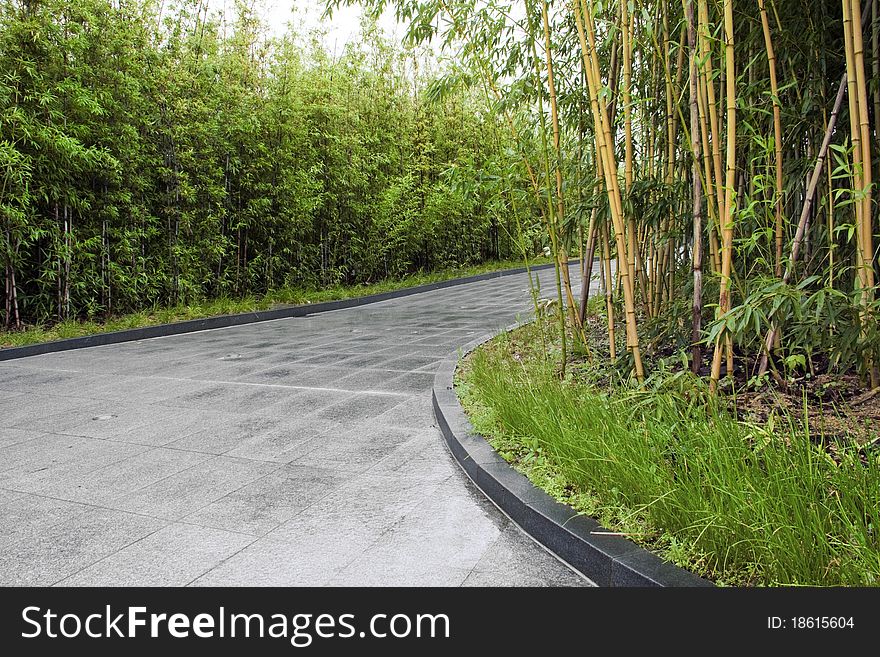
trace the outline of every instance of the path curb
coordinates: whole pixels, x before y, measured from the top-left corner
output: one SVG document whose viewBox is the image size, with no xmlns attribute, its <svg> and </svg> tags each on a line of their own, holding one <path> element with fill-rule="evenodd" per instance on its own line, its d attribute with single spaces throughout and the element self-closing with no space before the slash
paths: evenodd
<svg viewBox="0 0 880 657">
<path fill-rule="evenodd" d="M 453 385 L 453 378 L 459 358 L 453 356 L 442 363 L 435 376 L 432 394 L 434 412 L 445 440 L 454 458 L 477 487 L 508 517 L 535 540 L 571 567 L 602 587 L 712 587 L 713 583 L 663 560 L 624 537 L 599 534 L 607 531 L 595 520 L 554 499 L 514 469 L 481 437 L 476 435 L 459 401 Z M 488 334 L 462 347 L 462 356 L 492 338 L 496 334 Z"/>
<path fill-rule="evenodd" d="M 0 348 L 0 361 L 4 361 L 62 351 L 113 344 L 235 326 L 265 321 L 303 316 L 355 307 L 469 283 L 483 281 L 510 275 L 525 273 L 526 269 L 522 267 L 495 271 L 360 297 L 310 304 L 295 305 L 263 311 L 218 316 L 96 334 L 16 347 Z M 542 264 L 530 268 L 535 271 L 552 268 L 554 264 Z"/>
</svg>

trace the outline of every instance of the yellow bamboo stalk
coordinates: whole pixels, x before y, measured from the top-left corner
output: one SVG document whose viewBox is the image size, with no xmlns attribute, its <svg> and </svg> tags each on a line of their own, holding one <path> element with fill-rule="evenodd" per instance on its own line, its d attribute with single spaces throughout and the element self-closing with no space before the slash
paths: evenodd
<svg viewBox="0 0 880 657">
<path fill-rule="evenodd" d="M 631 95 L 632 66 L 631 33 L 632 26 L 628 8 L 628 1 L 620 2 L 621 12 L 620 20 L 623 69 L 622 101 L 624 134 L 624 169 L 625 193 L 628 198 L 631 191 L 633 180 L 633 151 L 632 128 Z M 631 214 L 628 218 L 627 234 L 628 248 L 628 263 L 630 279 L 635 283 L 636 277 L 636 252 L 637 248 L 635 219 Z"/>
<path fill-rule="evenodd" d="M 857 84 L 855 72 L 855 63 L 853 37 L 853 25 L 852 6 L 850 0 L 842 0 L 845 50 L 850 128 L 852 147 L 852 168 L 853 186 L 857 191 L 863 188 L 863 176 L 861 138 Z M 856 253 L 856 271 L 859 288 L 864 289 L 867 285 L 862 234 L 864 226 L 863 216 L 864 212 L 864 204 L 855 202 L 857 244 Z"/>
<path fill-rule="evenodd" d="M 844 8 L 844 18 L 845 30 L 848 21 L 851 33 L 850 44 L 852 53 L 847 52 L 847 66 L 852 63 L 854 70 L 855 98 L 854 103 L 857 107 L 859 142 L 861 164 L 861 180 L 857 187 L 860 193 L 861 216 L 858 223 L 859 227 L 857 242 L 861 254 L 859 268 L 863 272 L 859 278 L 862 285 L 861 303 L 863 309 L 861 315 L 863 329 L 872 319 L 870 315 L 870 307 L 875 280 L 873 267 L 874 263 L 872 227 L 872 166 L 869 110 L 864 55 L 864 44 L 862 30 L 860 0 L 849 0 L 849 14 Z M 880 383 L 877 370 L 870 358 L 866 364 L 870 374 L 871 386 L 875 387 Z"/>
<path fill-rule="evenodd" d="M 880 3 L 876 0 L 871 0 L 872 23 L 871 37 L 872 49 L 872 69 L 874 80 L 880 80 Z M 878 117 L 880 117 L 880 86 L 875 83 L 873 87 L 873 103 L 875 122 L 874 134 L 877 141 L 880 142 L 880 131 L 877 130 L 876 122 Z"/>
<path fill-rule="evenodd" d="M 862 168 L 862 194 L 863 216 L 862 238 L 863 264 L 865 271 L 865 304 L 869 303 L 870 288 L 874 286 L 872 235 L 872 166 L 869 109 L 865 68 L 863 35 L 860 21 L 856 22 L 855 18 L 861 16 L 860 0 L 851 0 L 851 26 L 853 34 L 852 42 L 857 92 L 857 101 L 859 108 L 859 126 Z"/>
<path fill-rule="evenodd" d="M 757 0 L 761 17 L 765 46 L 767 53 L 772 99 L 775 155 L 775 250 L 775 275 L 781 278 L 783 274 L 783 192 L 784 185 L 783 178 L 783 153 L 782 142 L 781 109 L 778 93 L 778 86 L 775 53 L 769 23 L 769 19 L 764 0 Z"/>
<path fill-rule="evenodd" d="M 709 123 L 711 138 L 712 156 L 715 172 L 715 179 L 717 183 L 715 187 L 719 221 L 724 214 L 724 202 L 722 180 L 724 180 L 720 147 L 720 133 L 713 73 L 707 0 L 698 0 L 698 17 L 700 50 L 703 63 L 702 75 L 706 92 L 706 103 L 709 114 Z"/>
<path fill-rule="evenodd" d="M 713 168 L 706 106 L 707 102 L 706 98 L 705 75 L 698 74 L 698 106 L 702 144 L 702 153 L 706 186 L 707 207 L 709 220 L 709 240 L 710 260 L 713 272 L 717 274 L 721 270 L 719 248 L 716 230 L 718 223 L 718 217 L 719 207 L 716 202 L 715 183 L 713 179 Z"/>
<path fill-rule="evenodd" d="M 561 133 L 558 112 L 557 95 L 555 81 L 547 2 L 541 1 L 546 71 L 547 69 L 553 136 L 555 180 L 556 184 L 556 212 L 551 215 L 558 238 L 556 253 L 559 263 L 569 314 L 573 327 L 580 335 L 583 344 L 586 344 L 582 326 L 577 310 L 577 305 L 573 295 L 568 267 L 568 258 L 565 246 L 562 242 L 561 226 L 564 222 L 565 207 L 563 186 L 562 169 Z"/>
<path fill-rule="evenodd" d="M 595 30 L 592 13 L 592 0 L 573 0 L 574 17 L 581 46 L 584 67 L 588 83 L 591 106 L 603 170 L 607 173 L 604 177 L 606 185 L 619 256 L 623 254 L 622 262 L 627 263 L 626 251 L 625 225 L 620 192 L 616 173 L 618 169 L 612 148 L 614 143 L 610 131 L 610 124 L 604 99 L 601 93 L 602 88 L 595 42 Z M 644 380 L 644 373 L 639 344 L 632 281 L 626 265 L 617 272 L 623 290 L 626 319 L 627 346 L 633 355 L 635 374 L 640 382 Z"/>
<path fill-rule="evenodd" d="M 607 328 L 609 343 L 609 357 L 613 363 L 616 359 L 615 312 L 613 302 L 613 281 L 609 239 L 607 222 L 603 222 L 600 230 L 602 247 L 600 261 L 601 273 L 606 304 Z M 601 184 L 605 184 L 602 159 L 597 156 L 595 162 L 597 179 Z M 595 153 L 599 153 L 598 137 L 594 137 Z"/>
<path fill-rule="evenodd" d="M 734 52 L 733 0 L 724 0 L 725 67 L 726 85 L 725 91 L 727 114 L 726 119 L 727 135 L 726 172 L 724 194 L 724 212 L 722 216 L 722 263 L 718 315 L 723 318 L 730 309 L 730 282 L 732 266 L 732 254 L 734 227 L 733 222 L 734 202 L 734 189 L 736 182 L 736 78 Z M 719 338 L 716 342 L 712 365 L 710 386 L 713 392 L 717 390 L 717 385 L 720 378 L 722 351 Z M 728 376 L 732 375 L 732 348 L 729 335 L 725 332 L 728 366 Z"/>
</svg>

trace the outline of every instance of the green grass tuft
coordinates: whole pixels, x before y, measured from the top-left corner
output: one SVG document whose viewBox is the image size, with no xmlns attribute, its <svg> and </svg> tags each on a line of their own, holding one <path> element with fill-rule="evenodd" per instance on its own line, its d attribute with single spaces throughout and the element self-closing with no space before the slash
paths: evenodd
<svg viewBox="0 0 880 657">
<path fill-rule="evenodd" d="M 340 285 L 322 288 L 286 288 L 272 291 L 261 297 L 249 296 L 237 299 L 227 298 L 204 300 L 192 304 L 152 309 L 101 320 L 70 320 L 48 325 L 28 327 L 18 331 L 0 331 L 0 348 L 21 346 L 121 330 L 216 316 L 265 310 L 274 306 L 313 303 L 345 299 L 375 294 L 494 271 L 522 267 L 522 260 L 489 261 L 480 265 L 415 274 L 398 279 L 391 279 L 375 283 L 344 286 Z M 533 264 L 543 264 L 548 261 L 542 258 Z"/>
<path fill-rule="evenodd" d="M 880 581 L 880 462 L 876 453 L 867 457 L 853 448 L 838 448 L 833 459 L 818 437 L 807 435 L 794 424 L 771 431 L 741 423 L 724 410 L 707 405 L 700 392 L 618 389 L 613 392 L 558 378 L 549 363 L 532 352 L 513 349 L 508 337 L 503 336 L 471 355 L 461 369 L 458 390 L 475 426 L 503 456 L 550 493 L 675 562 L 726 585 L 877 585 Z"/>
</svg>

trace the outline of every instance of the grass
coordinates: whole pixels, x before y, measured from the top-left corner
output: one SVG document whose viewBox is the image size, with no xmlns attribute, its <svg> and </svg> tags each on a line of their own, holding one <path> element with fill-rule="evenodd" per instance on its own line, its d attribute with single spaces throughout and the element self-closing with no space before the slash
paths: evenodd
<svg viewBox="0 0 880 657">
<path fill-rule="evenodd" d="M 522 260 L 490 261 L 476 266 L 442 270 L 426 273 L 422 272 L 397 279 L 390 279 L 371 284 L 339 285 L 317 288 L 286 288 L 272 291 L 262 297 L 248 296 L 236 299 L 224 298 L 200 301 L 196 303 L 147 310 L 98 320 L 70 320 L 57 323 L 32 326 L 16 331 L 0 331 L 0 348 L 21 346 L 114 331 L 229 314 L 236 314 L 268 309 L 279 305 L 316 303 L 370 295 L 499 270 L 522 267 Z M 544 264 L 546 260 L 539 260 L 532 264 Z"/>
<path fill-rule="evenodd" d="M 832 459 L 820 436 L 808 435 L 793 422 L 773 431 L 739 422 L 724 409 L 716 408 L 694 383 L 667 390 L 604 389 L 570 380 L 561 381 L 539 351 L 535 324 L 498 338 L 472 354 L 460 369 L 458 391 L 475 427 L 507 459 L 548 492 L 674 562 L 725 585 L 877 585 L 880 581 L 880 464 L 876 453 L 866 455 L 855 448 L 839 448 Z"/>
</svg>

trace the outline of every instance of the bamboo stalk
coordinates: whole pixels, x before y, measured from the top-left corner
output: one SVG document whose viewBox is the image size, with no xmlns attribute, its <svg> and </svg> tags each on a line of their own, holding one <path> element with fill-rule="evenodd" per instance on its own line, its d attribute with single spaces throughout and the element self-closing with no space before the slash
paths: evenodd
<svg viewBox="0 0 880 657">
<path fill-rule="evenodd" d="M 719 122 L 713 74 L 711 47 L 709 40 L 709 22 L 707 0 L 698 0 L 698 17 L 700 28 L 699 33 L 701 58 L 703 62 L 703 75 L 706 92 L 706 103 L 709 115 L 709 122 L 712 150 L 712 159 L 714 167 L 716 183 L 715 187 L 717 208 L 717 215 L 719 222 L 719 233 L 724 211 L 724 191 L 721 182 L 724 178 L 721 155 Z M 718 270 L 720 273 L 721 265 L 719 256 Z"/>
<path fill-rule="evenodd" d="M 757 0 L 761 17 L 764 40 L 767 53 L 773 110 L 773 119 L 775 158 L 775 272 L 777 277 L 782 277 L 783 237 L 783 191 L 784 187 L 783 176 L 783 155 L 781 115 L 776 66 L 776 58 L 770 28 L 768 15 L 764 0 Z"/>
<path fill-rule="evenodd" d="M 700 340 L 702 331 L 702 262 L 703 258 L 702 245 L 702 194 L 700 172 L 702 157 L 702 140 L 699 134 L 700 128 L 698 100 L 696 34 L 694 15 L 694 0 L 687 0 L 686 5 L 687 37 L 690 52 L 689 63 L 690 120 L 691 142 L 693 158 L 692 176 L 693 191 L 693 238 L 692 255 L 693 293 L 691 343 L 691 369 L 694 374 L 698 374 L 702 361 L 702 353 Z"/>
<path fill-rule="evenodd" d="M 853 20 L 851 0 L 842 0 L 846 69 L 852 152 L 852 166 L 853 184 L 856 191 L 864 188 L 863 175 L 860 120 L 860 106 L 858 100 L 857 81 L 855 71 L 856 65 L 855 61 L 852 24 Z M 858 201 L 854 204 L 856 216 L 856 272 L 859 289 L 864 290 L 867 286 L 867 280 L 864 253 L 864 241 L 862 235 L 865 223 L 863 219 L 864 211 L 864 204 Z"/>
<path fill-rule="evenodd" d="M 624 169 L 625 195 L 628 199 L 632 190 L 633 176 L 633 149 L 631 99 L 632 67 L 631 33 L 632 27 L 628 6 L 628 1 L 621 1 L 620 6 L 620 21 L 623 70 L 622 100 L 624 136 Z M 627 219 L 627 239 L 628 251 L 627 262 L 629 269 L 629 276 L 634 285 L 636 280 L 636 253 L 637 249 L 635 217 L 630 214 Z"/>
<path fill-rule="evenodd" d="M 872 234 L 872 164 L 869 110 L 865 69 L 863 36 L 861 24 L 857 25 L 851 20 L 853 57 L 856 84 L 859 124 L 862 170 L 862 239 L 863 264 L 865 271 L 865 290 L 864 300 L 866 306 L 870 301 L 870 290 L 874 285 Z M 861 15 L 860 0 L 851 0 L 851 18 Z"/>
<path fill-rule="evenodd" d="M 851 0 L 850 5 L 849 24 L 851 31 L 852 62 L 855 69 L 856 104 L 858 108 L 858 125 L 862 167 L 861 174 L 861 184 L 857 188 L 861 194 L 860 240 L 857 240 L 861 249 L 862 290 L 861 299 L 862 308 L 861 319 L 863 330 L 872 320 L 870 307 L 873 300 L 873 289 L 875 284 L 874 269 L 872 205 L 872 164 L 869 111 L 864 56 L 863 26 L 864 20 L 855 25 L 855 17 L 861 16 L 860 0 Z M 876 388 L 880 383 L 880 375 L 870 355 L 865 363 L 866 369 L 869 373 L 871 386 Z M 847 16 L 844 12 L 845 23 Z"/>
<path fill-rule="evenodd" d="M 872 21 L 871 22 L 872 63 L 873 85 L 873 115 L 875 118 L 875 128 L 874 126 L 875 139 L 880 146 L 880 132 L 877 128 L 877 121 L 880 116 L 880 2 L 877 0 L 871 0 Z"/>
<path fill-rule="evenodd" d="M 727 142 L 726 173 L 724 195 L 724 212 L 722 216 L 722 263 L 718 312 L 722 319 L 730 309 L 730 284 L 734 227 L 733 222 L 734 202 L 734 188 L 736 181 L 736 82 L 734 48 L 733 0 L 724 0 L 725 65 L 727 118 L 726 116 Z M 713 356 L 710 384 L 711 391 L 716 391 L 720 376 L 722 353 L 719 336 Z M 732 347 L 729 334 L 723 330 L 726 339 L 728 367 L 727 375 L 732 377 Z"/>
<path fill-rule="evenodd" d="M 834 254 L 836 246 L 834 212 L 834 189 L 832 171 L 831 167 L 827 167 L 827 185 L 828 189 L 827 202 L 827 222 L 828 244 L 829 274 L 829 279 L 828 286 L 834 287 L 834 269 L 835 259 Z M 823 115 L 826 126 L 828 122 L 827 114 L 823 109 Z M 841 85 L 845 90 L 845 75 Z"/>
<path fill-rule="evenodd" d="M 545 57 L 551 114 L 553 141 L 556 190 L 556 211 L 550 215 L 555 228 L 557 242 L 555 245 L 568 311 L 571 318 L 573 328 L 578 332 L 585 344 L 583 332 L 572 290 L 566 249 L 561 231 L 564 220 L 565 208 L 562 172 L 562 160 L 561 135 L 553 61 L 547 1 L 541 0 L 541 6 L 543 29 Z"/>
<path fill-rule="evenodd" d="M 615 325 L 613 298 L 613 279 L 611 269 L 611 261 L 608 228 L 607 223 L 603 223 L 602 230 L 602 259 L 601 263 L 603 275 L 608 327 L 609 347 L 609 357 L 613 363 L 616 359 L 616 348 Z"/>
<path fill-rule="evenodd" d="M 718 223 L 717 213 L 719 208 L 715 201 L 716 197 L 713 179 L 713 168 L 706 107 L 706 99 L 705 78 L 701 72 L 698 76 L 698 93 L 697 97 L 703 158 L 704 176 L 706 183 L 706 190 L 709 225 L 709 236 L 710 262 L 713 272 L 720 273 L 720 257 L 716 231 Z"/>
<path fill-rule="evenodd" d="M 593 263 L 597 245 L 597 209 L 592 209 L 589 223 L 587 243 L 584 251 L 582 265 L 582 283 L 579 306 L 579 314 L 581 326 L 585 323 L 587 305 L 589 300 Z"/>
<path fill-rule="evenodd" d="M 789 282 L 793 274 L 795 265 L 798 259 L 801 245 L 823 167 L 827 156 L 827 152 L 835 129 L 837 120 L 842 104 L 844 94 L 847 89 L 846 81 L 848 77 L 844 73 L 844 79 L 841 80 L 835 102 L 809 183 L 788 262 L 782 281 L 785 285 Z M 778 324 L 774 322 L 764 341 L 764 350 L 759 361 L 758 376 L 761 376 L 767 371 L 769 352 L 775 341 L 778 333 Z"/>
<path fill-rule="evenodd" d="M 596 127 L 596 134 L 603 170 L 607 173 L 604 177 L 619 255 L 623 254 L 623 262 L 627 263 L 626 252 L 625 226 L 620 191 L 616 174 L 617 168 L 613 151 L 613 144 L 605 101 L 601 94 L 601 80 L 596 49 L 591 0 L 588 8 L 587 0 L 574 0 L 574 15 L 582 52 L 584 66 L 588 82 L 592 110 Z M 618 270 L 618 277 L 623 291 L 626 319 L 627 346 L 633 356 L 635 374 L 640 383 L 645 379 L 639 344 L 635 313 L 635 305 L 632 282 L 627 265 Z"/>
</svg>

